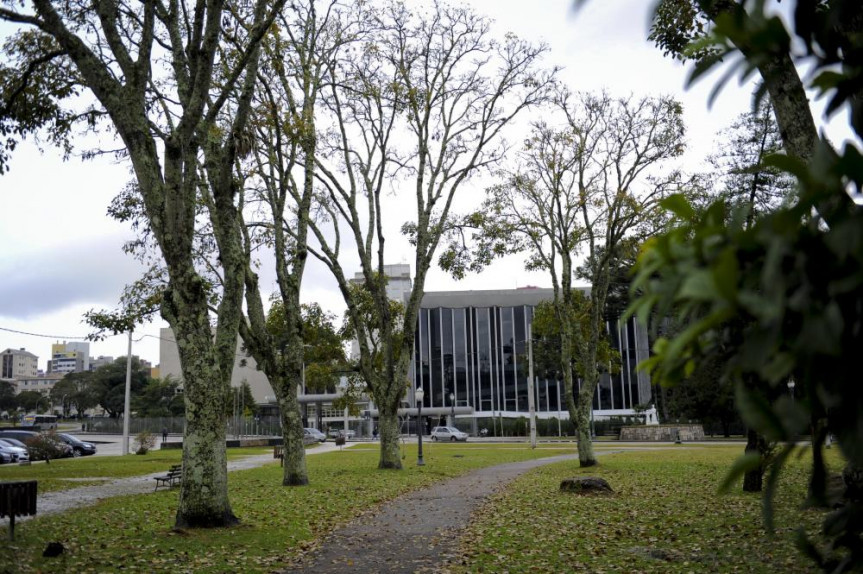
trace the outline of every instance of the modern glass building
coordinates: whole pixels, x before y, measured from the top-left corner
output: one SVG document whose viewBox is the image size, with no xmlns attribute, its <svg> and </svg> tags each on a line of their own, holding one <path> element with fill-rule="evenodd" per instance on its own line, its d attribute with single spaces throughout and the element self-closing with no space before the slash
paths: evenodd
<svg viewBox="0 0 863 574">
<path fill-rule="evenodd" d="M 472 407 L 474 417 L 519 417 L 528 415 L 527 335 L 534 308 L 540 301 L 553 299 L 552 289 L 523 288 L 511 290 L 430 292 L 424 295 L 418 323 L 411 374 L 413 380 L 412 391 L 421 385 L 425 391 L 423 408 L 446 408 L 457 407 Z M 614 320 L 606 323 L 612 344 L 621 354 L 622 366 L 618 375 L 602 375 L 594 401 L 594 413 L 597 418 L 633 414 L 635 405 L 645 405 L 651 401 L 651 387 L 648 373 L 636 371 L 637 363 L 648 357 L 647 333 L 633 321 Z M 534 391 L 537 417 L 568 418 L 561 381 L 545 378 L 537 373 Z"/>
</svg>

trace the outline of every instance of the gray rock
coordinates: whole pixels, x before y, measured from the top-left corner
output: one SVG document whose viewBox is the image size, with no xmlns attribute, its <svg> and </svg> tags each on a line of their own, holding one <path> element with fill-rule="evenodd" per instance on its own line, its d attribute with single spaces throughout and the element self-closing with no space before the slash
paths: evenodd
<svg viewBox="0 0 863 574">
<path fill-rule="evenodd" d="M 565 479 L 561 482 L 560 490 L 564 492 L 569 492 L 579 494 L 591 494 L 595 493 L 604 494 L 614 494 L 613 490 L 606 480 L 602 478 L 585 476 L 586 477 L 577 477 Z"/>
</svg>

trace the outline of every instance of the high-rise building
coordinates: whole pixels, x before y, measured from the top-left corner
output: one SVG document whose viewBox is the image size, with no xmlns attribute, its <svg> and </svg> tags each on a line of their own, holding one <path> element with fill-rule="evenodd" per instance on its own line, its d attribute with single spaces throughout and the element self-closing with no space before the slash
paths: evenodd
<svg viewBox="0 0 863 574">
<path fill-rule="evenodd" d="M 95 370 L 99 368 L 114 363 L 114 356 L 103 356 L 101 355 L 95 358 L 90 357 L 89 362 L 89 370 Z"/>
<path fill-rule="evenodd" d="M 427 292 L 423 297 L 417 326 L 411 373 L 412 391 L 421 385 L 424 389 L 423 411 L 428 412 L 435 408 L 470 407 L 474 417 L 524 417 L 528 411 L 527 350 L 527 335 L 536 304 L 553 298 L 553 289 L 530 288 L 509 290 Z M 634 415 L 635 408 L 651 401 L 651 385 L 648 373 L 636 369 L 636 365 L 650 355 L 647 332 L 632 319 L 625 321 L 616 317 L 605 322 L 612 347 L 620 353 L 622 365 L 618 374 L 602 374 L 594 396 L 593 409 L 596 417 Z M 562 382 L 536 373 L 534 391 L 537 417 L 567 418 Z"/>
<path fill-rule="evenodd" d="M 22 348 L 16 350 L 10 348 L 0 353 L 0 379 L 12 380 L 36 376 L 38 372 L 38 357 Z"/>
<path fill-rule="evenodd" d="M 51 359 L 48 364 L 48 373 L 66 373 L 87 371 L 90 370 L 89 342 L 64 342 L 62 343 L 56 343 L 52 345 Z"/>
</svg>

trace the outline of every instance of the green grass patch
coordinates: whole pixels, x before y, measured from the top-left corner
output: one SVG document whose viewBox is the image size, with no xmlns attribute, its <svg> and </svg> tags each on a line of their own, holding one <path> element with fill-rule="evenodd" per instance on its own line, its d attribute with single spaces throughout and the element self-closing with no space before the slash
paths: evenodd
<svg viewBox="0 0 863 574">
<path fill-rule="evenodd" d="M 783 472 L 777 498 L 776 531 L 772 537 L 763 529 L 761 494 L 744 494 L 738 484 L 731 494 L 719 495 L 716 489 L 733 461 L 741 452 L 741 447 L 709 446 L 611 454 L 601 457 L 599 467 L 581 469 L 571 462 L 554 464 L 532 470 L 512 483 L 506 490 L 492 497 L 474 517 L 463 539 L 453 572 L 755 572 L 817 572 L 817 567 L 798 552 L 793 543 L 794 531 L 802 526 L 810 533 L 818 532 L 823 515 L 819 510 L 799 510 L 806 491 L 806 459 L 792 462 Z M 611 496 L 579 496 L 558 491 L 561 480 L 581 474 L 605 478 L 616 492 Z M 836 471 L 842 467 L 834 450 L 830 455 Z"/>
<path fill-rule="evenodd" d="M 48 465 L 44 462 L 36 462 L 25 466 L 11 464 L 0 466 L 0 480 L 37 480 L 40 493 L 75 488 L 81 486 L 101 483 L 105 479 L 111 479 L 150 474 L 167 470 L 170 466 L 181 462 L 182 452 L 179 448 L 165 450 L 153 450 L 145 455 L 111 456 L 94 456 L 53 460 Z M 257 447 L 247 448 L 227 449 L 228 460 L 271 452 L 273 448 Z"/>
<path fill-rule="evenodd" d="M 282 567 L 326 533 L 380 503 L 407 492 L 484 466 L 574 452 L 570 449 L 533 449 L 519 445 L 424 444 L 425 467 L 416 467 L 416 445 L 406 445 L 403 471 L 377 471 L 378 448 L 367 445 L 307 457 L 311 485 L 304 487 L 281 487 L 282 469 L 276 464 L 230 474 L 230 497 L 233 511 L 243 521 L 237 528 L 179 531 L 172 530 L 178 495 L 177 489 L 149 494 L 108 499 L 92 507 L 34 519 L 16 526 L 16 541 L 0 548 L 0 564 L 12 565 L 8 572 L 58 571 L 83 572 L 115 571 L 121 563 L 128 572 L 268 572 Z M 42 558 L 41 553 L 49 541 L 60 541 L 66 548 L 65 556 L 54 559 Z M 6 536 L 5 529 L 0 529 L 0 536 Z"/>
</svg>

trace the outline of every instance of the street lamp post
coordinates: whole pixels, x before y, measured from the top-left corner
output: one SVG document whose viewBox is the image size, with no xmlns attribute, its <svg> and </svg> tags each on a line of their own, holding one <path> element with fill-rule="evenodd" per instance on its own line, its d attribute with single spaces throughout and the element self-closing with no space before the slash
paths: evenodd
<svg viewBox="0 0 863 574">
<path fill-rule="evenodd" d="M 792 402 L 795 400 L 794 391 L 796 384 L 794 379 L 790 378 L 787 384 L 790 394 Z"/>
<path fill-rule="evenodd" d="M 450 422 L 451 426 L 455 427 L 455 395 L 452 391 L 449 394 L 449 399 L 451 403 L 451 420 Z"/>
<path fill-rule="evenodd" d="M 422 417 L 421 412 L 424 393 L 422 387 L 418 387 L 415 392 L 415 401 L 418 411 L 418 457 L 417 466 L 424 466 L 422 443 L 422 437 L 423 433 L 422 424 Z"/>
</svg>

